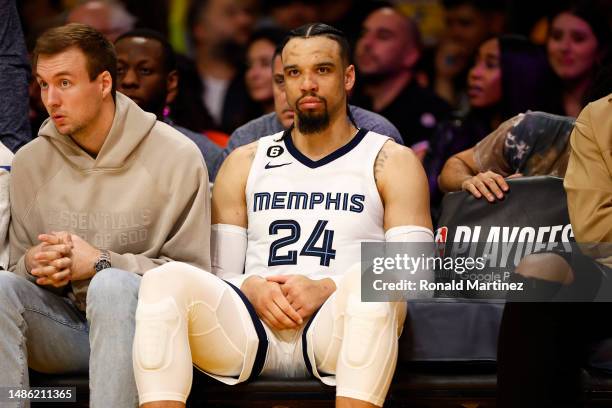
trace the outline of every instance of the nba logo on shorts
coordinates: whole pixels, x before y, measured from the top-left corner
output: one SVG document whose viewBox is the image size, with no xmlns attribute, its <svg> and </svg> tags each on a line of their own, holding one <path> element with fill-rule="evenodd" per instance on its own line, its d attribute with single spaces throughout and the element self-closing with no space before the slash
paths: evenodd
<svg viewBox="0 0 612 408">
<path fill-rule="evenodd" d="M 445 252 L 445 248 L 447 239 L 448 227 L 444 226 L 437 229 L 435 237 L 435 242 L 436 252 L 438 256 L 443 257 Z"/>
</svg>

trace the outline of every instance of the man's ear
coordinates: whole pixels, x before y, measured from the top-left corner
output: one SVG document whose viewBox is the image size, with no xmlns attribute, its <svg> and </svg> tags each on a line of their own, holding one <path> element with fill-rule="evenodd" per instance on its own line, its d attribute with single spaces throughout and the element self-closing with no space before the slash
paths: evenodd
<svg viewBox="0 0 612 408">
<path fill-rule="evenodd" d="M 403 60 L 404 67 L 408 69 L 412 69 L 416 65 L 419 60 L 421 56 L 421 52 L 416 48 L 415 47 L 411 47 L 405 54 Z"/>
<path fill-rule="evenodd" d="M 111 94 L 113 84 L 113 80 L 110 73 L 107 71 L 103 71 L 98 77 L 100 80 L 102 96 L 105 98 L 109 95 Z"/>
<path fill-rule="evenodd" d="M 353 89 L 355 82 L 355 77 L 356 77 L 354 65 L 350 64 L 345 70 L 344 81 L 344 86 L 346 91 L 349 92 Z"/>
<path fill-rule="evenodd" d="M 166 89 L 167 93 L 166 100 L 166 105 L 172 103 L 175 99 L 177 95 L 178 91 L 178 84 L 179 78 L 177 70 L 173 70 L 167 75 L 166 84 Z"/>
</svg>

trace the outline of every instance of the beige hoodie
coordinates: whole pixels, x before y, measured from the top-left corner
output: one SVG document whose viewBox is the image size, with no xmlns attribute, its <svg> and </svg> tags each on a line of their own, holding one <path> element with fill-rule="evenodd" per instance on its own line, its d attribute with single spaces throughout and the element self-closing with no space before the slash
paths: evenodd
<svg viewBox="0 0 612 408">
<path fill-rule="evenodd" d="M 141 274 L 156 266 L 172 260 L 185 262 L 210 271 L 210 201 L 207 171 L 201 154 L 194 143 L 169 126 L 156 120 L 155 115 L 145 112 L 124 95 L 117 93 L 115 115 L 111 129 L 97 157 L 93 159 L 69 137 L 59 134 L 52 121 L 48 120 L 42 125 L 37 138 L 22 148 L 14 158 L 10 186 L 11 209 L 10 244 L 10 270 L 33 281 L 34 277 L 25 269 L 24 254 L 27 249 L 38 244 L 37 235 L 54 231 L 68 231 L 80 236 L 93 246 L 111 251 L 111 263 L 113 267 Z M 88 281 L 71 281 L 72 289 L 79 307 L 83 310 Z"/>
</svg>

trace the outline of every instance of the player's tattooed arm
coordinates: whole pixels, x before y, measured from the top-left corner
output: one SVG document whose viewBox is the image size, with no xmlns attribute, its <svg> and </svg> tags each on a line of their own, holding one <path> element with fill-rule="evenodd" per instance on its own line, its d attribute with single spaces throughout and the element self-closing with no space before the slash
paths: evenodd
<svg viewBox="0 0 612 408">
<path fill-rule="evenodd" d="M 255 158 L 257 150 L 257 143 L 251 143 L 245 146 L 246 152 L 250 162 L 252 163 L 252 162 Z"/>
<path fill-rule="evenodd" d="M 374 171 L 376 184 L 385 209 L 384 220 L 385 231 L 395 226 L 416 225 L 432 229 L 432 224 L 429 207 L 429 192 L 427 178 L 421 163 L 412 150 L 389 140 L 381 149 L 375 162 Z"/>
<path fill-rule="evenodd" d="M 376 182 L 378 183 L 379 178 L 384 168 L 389 155 L 389 151 L 390 145 L 389 143 L 385 143 L 379 152 L 375 160 L 374 167 L 374 177 Z"/>
</svg>

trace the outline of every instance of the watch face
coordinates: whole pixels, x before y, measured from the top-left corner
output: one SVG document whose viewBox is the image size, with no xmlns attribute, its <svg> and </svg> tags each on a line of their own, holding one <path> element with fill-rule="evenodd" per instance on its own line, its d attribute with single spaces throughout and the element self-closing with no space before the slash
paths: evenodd
<svg viewBox="0 0 612 408">
<path fill-rule="evenodd" d="M 95 265 L 95 271 L 96 273 L 111 267 L 111 263 L 107 260 L 102 259 L 104 260 L 99 260 Z"/>
</svg>

